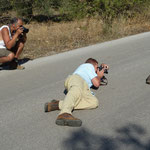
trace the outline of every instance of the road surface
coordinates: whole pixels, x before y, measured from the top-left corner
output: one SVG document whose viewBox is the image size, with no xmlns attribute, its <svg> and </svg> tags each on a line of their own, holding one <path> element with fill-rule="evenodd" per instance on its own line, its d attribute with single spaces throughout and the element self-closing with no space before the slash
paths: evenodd
<svg viewBox="0 0 150 150">
<path fill-rule="evenodd" d="M 150 150 L 150 85 L 144 83 L 150 72 L 150 33 L 144 33 L 142 34 L 136 35 L 120 39 L 90 46 L 56 55 L 41 58 L 29 61 L 23 65 L 27 68 L 22 71 L 16 70 L 12 71 L 4 70 L 0 70 L 0 150 Z M 97 90 L 93 90 L 96 96 L 99 100 L 100 105 L 97 109 L 74 111 L 73 115 L 82 120 L 82 127 L 67 127 L 57 126 L 55 123 L 56 118 L 59 113 L 59 111 L 44 113 L 44 103 L 54 98 L 57 99 L 64 99 L 64 82 L 66 77 L 70 74 L 89 57 L 92 57 L 96 59 L 101 63 L 107 63 L 110 67 L 109 74 L 107 75 L 108 81 L 108 86 L 102 86 Z"/>
</svg>

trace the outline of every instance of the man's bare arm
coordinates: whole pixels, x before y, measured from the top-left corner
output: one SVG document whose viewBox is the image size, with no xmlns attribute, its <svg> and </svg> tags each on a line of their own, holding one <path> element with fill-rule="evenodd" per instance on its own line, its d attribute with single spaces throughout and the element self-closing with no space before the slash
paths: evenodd
<svg viewBox="0 0 150 150">
<path fill-rule="evenodd" d="M 104 70 L 103 68 L 100 72 L 98 68 L 97 72 L 97 76 L 94 78 L 92 80 L 93 85 L 98 88 L 100 86 L 101 80 L 101 79 L 104 75 Z"/>
<path fill-rule="evenodd" d="M 104 69 L 100 70 L 98 68 L 94 68 L 96 69 L 97 76 L 94 78 L 92 80 L 93 85 L 98 88 L 99 87 L 101 83 L 101 79 L 104 75 L 104 70 L 107 69 L 108 70 L 109 69 L 108 65 L 104 64 L 100 64 L 104 67 L 102 68 Z"/>
<path fill-rule="evenodd" d="M 22 32 L 21 28 L 20 30 L 19 28 L 13 36 L 11 40 L 9 36 L 9 32 L 7 28 L 3 28 L 2 31 L 2 37 L 5 44 L 7 48 L 7 49 L 11 49 L 15 44 L 17 39 L 18 39 L 18 37 Z"/>
</svg>

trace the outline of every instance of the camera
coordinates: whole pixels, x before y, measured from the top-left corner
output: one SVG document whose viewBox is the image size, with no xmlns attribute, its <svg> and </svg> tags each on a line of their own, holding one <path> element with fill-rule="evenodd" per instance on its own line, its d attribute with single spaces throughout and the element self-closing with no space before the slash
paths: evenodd
<svg viewBox="0 0 150 150">
<path fill-rule="evenodd" d="M 28 33 L 29 31 L 29 29 L 24 27 L 25 26 L 22 26 L 23 30 L 23 33 Z"/>
<path fill-rule="evenodd" d="M 104 68 L 101 64 L 98 68 L 99 68 L 99 72 L 100 71 Z M 104 69 L 104 73 L 107 74 L 108 74 L 108 69 Z"/>
<path fill-rule="evenodd" d="M 23 33 L 19 35 L 19 38 L 20 40 L 24 38 L 24 34 L 29 32 L 29 29 L 24 27 L 25 26 L 21 26 L 22 30 L 23 28 Z"/>
<path fill-rule="evenodd" d="M 101 85 L 107 85 L 108 83 L 108 81 L 106 77 L 104 75 L 101 79 Z M 105 67 L 101 65 L 98 67 L 99 71 L 100 71 Z M 105 74 L 108 74 L 108 69 L 105 68 L 104 71 Z"/>
</svg>

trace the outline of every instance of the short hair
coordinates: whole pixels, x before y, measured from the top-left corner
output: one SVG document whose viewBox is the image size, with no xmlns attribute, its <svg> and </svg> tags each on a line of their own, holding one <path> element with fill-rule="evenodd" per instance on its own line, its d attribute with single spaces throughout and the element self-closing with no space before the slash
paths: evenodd
<svg viewBox="0 0 150 150">
<path fill-rule="evenodd" d="M 92 58 L 88 58 L 85 62 L 86 63 L 90 63 L 94 65 L 98 64 L 98 61 L 97 60 Z"/>
<path fill-rule="evenodd" d="M 10 24 L 15 24 L 19 21 L 17 20 L 23 20 L 20 18 L 15 17 L 10 20 Z"/>
</svg>

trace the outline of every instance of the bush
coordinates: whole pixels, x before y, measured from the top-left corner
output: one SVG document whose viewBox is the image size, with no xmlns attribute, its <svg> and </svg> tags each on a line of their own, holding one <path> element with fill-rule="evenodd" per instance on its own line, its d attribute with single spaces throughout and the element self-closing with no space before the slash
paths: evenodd
<svg viewBox="0 0 150 150">
<path fill-rule="evenodd" d="M 0 15 L 1 15 L 5 12 L 6 12 L 11 9 L 11 7 L 10 0 L 0 0 Z"/>
<path fill-rule="evenodd" d="M 32 3 L 33 5 L 33 0 L 13 0 L 12 3 L 13 9 L 17 12 L 18 16 L 22 17 L 31 18 L 33 14 L 33 9 L 32 11 L 33 8 Z"/>
<path fill-rule="evenodd" d="M 149 4 L 150 4 L 149 0 L 94 0 L 93 3 L 94 3 L 94 7 L 98 14 L 102 17 L 104 21 L 108 22 L 112 22 L 113 19 L 118 17 L 121 16 L 132 17 L 136 14 L 138 13 L 142 13 L 143 9 L 141 9 L 145 7 Z"/>
<path fill-rule="evenodd" d="M 83 3 L 78 0 L 62 0 L 60 5 L 59 10 L 61 16 L 65 16 L 65 19 L 68 20 L 79 19 L 83 18 L 87 15 L 87 11 L 86 6 L 87 6 L 85 2 L 83 2 Z"/>
<path fill-rule="evenodd" d="M 52 16 L 50 17 L 59 16 L 61 21 L 63 19 L 67 20 L 80 19 L 89 16 L 93 16 L 97 15 L 101 16 L 104 22 L 112 23 L 113 19 L 117 18 L 121 16 L 127 17 L 132 17 L 136 15 L 138 13 L 142 13 L 145 8 L 149 6 L 150 2 L 149 0 L 1 0 L 0 3 L 0 13 L 2 13 L 12 9 L 16 11 L 19 16 L 22 16 L 28 18 L 32 18 L 32 16 L 37 15 L 43 15 L 47 17 Z"/>
</svg>

